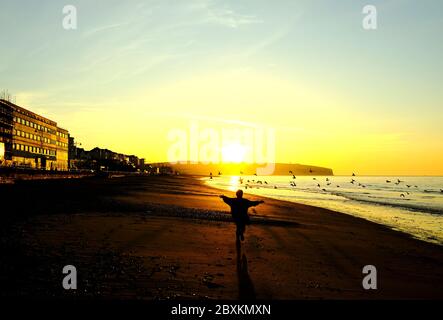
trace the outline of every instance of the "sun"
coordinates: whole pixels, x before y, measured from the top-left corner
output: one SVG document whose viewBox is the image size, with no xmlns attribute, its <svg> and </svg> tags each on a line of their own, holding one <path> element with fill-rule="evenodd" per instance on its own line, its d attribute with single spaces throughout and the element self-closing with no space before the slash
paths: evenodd
<svg viewBox="0 0 443 320">
<path fill-rule="evenodd" d="M 222 148 L 222 159 L 223 163 L 239 163 L 244 162 L 246 153 L 246 149 L 243 145 L 236 143 L 235 144 L 231 144 L 227 145 Z"/>
</svg>

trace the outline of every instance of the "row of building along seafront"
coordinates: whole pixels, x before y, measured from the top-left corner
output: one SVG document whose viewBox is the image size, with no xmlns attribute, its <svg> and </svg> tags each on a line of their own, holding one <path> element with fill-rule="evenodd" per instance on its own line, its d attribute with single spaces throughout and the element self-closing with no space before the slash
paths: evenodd
<svg viewBox="0 0 443 320">
<path fill-rule="evenodd" d="M 44 117 L 4 99 L 0 99 L 0 167 L 14 167 L 64 171 L 71 169 L 97 169 L 131 171 L 145 171 L 144 160 L 132 155 L 125 155 L 105 149 L 95 148 L 89 151 L 77 147 L 73 138 L 69 136 L 68 130 L 59 127 L 56 122 Z"/>
</svg>

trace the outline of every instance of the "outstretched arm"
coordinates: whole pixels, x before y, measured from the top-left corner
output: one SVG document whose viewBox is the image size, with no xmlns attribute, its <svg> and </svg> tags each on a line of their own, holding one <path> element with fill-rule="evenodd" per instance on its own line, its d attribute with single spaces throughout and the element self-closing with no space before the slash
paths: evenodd
<svg viewBox="0 0 443 320">
<path fill-rule="evenodd" d="M 233 199 L 225 196 L 223 195 L 218 196 L 223 200 L 226 204 L 231 205 Z"/>
<path fill-rule="evenodd" d="M 264 201 L 262 200 L 258 201 L 249 201 L 250 203 L 250 207 L 254 207 L 259 205 L 260 204 L 264 203 Z"/>
</svg>

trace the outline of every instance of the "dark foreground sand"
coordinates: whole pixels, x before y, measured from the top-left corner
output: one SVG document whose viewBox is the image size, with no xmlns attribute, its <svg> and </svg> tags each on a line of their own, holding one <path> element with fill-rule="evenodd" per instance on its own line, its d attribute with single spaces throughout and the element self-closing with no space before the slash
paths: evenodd
<svg viewBox="0 0 443 320">
<path fill-rule="evenodd" d="M 413 239 L 406 235 L 364 220 L 318 208 L 268 199 L 252 213 L 255 222 L 247 229 L 246 240 L 239 249 L 235 246 L 234 227 L 227 212 L 229 208 L 217 197 L 221 192 L 188 177 L 129 177 L 113 179 L 92 179 L 24 182 L 13 185 L 0 185 L 2 208 L 10 208 L 1 211 L 0 246 L 2 257 L 0 264 L 1 296 L 143 299 L 332 299 L 376 299 L 443 298 L 443 247 Z M 69 264 L 76 266 L 78 273 L 78 291 L 68 292 L 62 289 L 62 267 Z M 378 272 L 378 290 L 367 291 L 362 288 L 362 268 L 366 265 L 376 265 Z"/>
</svg>

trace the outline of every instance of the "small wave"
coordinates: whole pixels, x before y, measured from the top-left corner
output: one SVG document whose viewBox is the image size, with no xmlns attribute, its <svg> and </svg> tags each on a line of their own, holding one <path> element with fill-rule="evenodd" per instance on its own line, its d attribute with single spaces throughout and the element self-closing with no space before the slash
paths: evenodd
<svg viewBox="0 0 443 320">
<path fill-rule="evenodd" d="M 427 190 L 427 189 L 423 191 L 426 193 L 431 193 L 443 195 L 443 192 L 436 190 Z"/>
<path fill-rule="evenodd" d="M 354 198 L 351 196 L 347 196 L 348 200 L 358 201 L 363 203 L 367 203 L 380 205 L 385 206 L 397 208 L 402 208 L 411 211 L 426 213 L 436 214 L 441 215 L 443 214 L 443 210 L 430 207 L 425 207 L 408 203 L 399 203 L 387 202 L 376 200 L 363 199 L 359 198 Z M 403 199 L 400 201 L 409 201 L 412 199 Z"/>
</svg>

